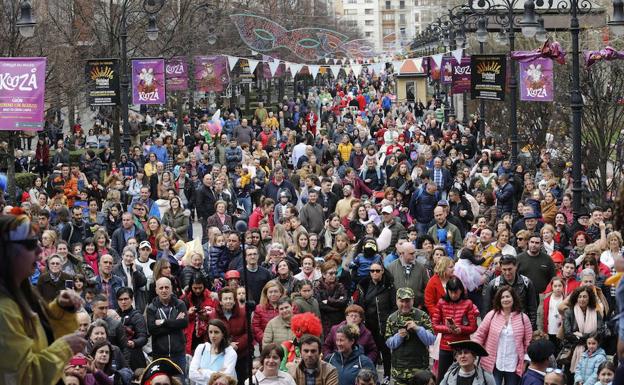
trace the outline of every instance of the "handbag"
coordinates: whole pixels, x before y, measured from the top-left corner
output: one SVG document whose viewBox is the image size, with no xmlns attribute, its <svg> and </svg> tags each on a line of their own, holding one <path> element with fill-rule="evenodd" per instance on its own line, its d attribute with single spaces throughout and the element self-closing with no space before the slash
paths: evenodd
<svg viewBox="0 0 624 385">
<path fill-rule="evenodd" d="M 559 353 L 557 356 L 556 360 L 557 364 L 561 367 L 570 365 L 573 353 L 573 350 L 569 347 L 564 347 Z"/>
<path fill-rule="evenodd" d="M 442 335 L 441 333 L 438 333 L 434 342 L 429 348 L 429 353 L 431 358 L 435 360 L 438 360 L 439 358 L 440 346 Z"/>
</svg>

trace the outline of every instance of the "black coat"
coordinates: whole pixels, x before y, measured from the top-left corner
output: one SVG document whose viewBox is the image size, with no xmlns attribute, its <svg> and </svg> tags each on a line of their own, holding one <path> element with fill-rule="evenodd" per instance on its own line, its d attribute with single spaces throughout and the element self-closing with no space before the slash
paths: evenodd
<svg viewBox="0 0 624 385">
<path fill-rule="evenodd" d="M 127 339 L 134 342 L 134 348 L 127 348 L 125 351 L 125 358 L 132 370 L 146 366 L 146 361 L 142 349 L 146 345 L 148 338 L 147 329 L 145 319 L 142 314 L 136 309 L 132 308 L 124 312 L 118 309 L 117 311 L 122 320 L 122 324 L 125 329 Z"/>
<path fill-rule="evenodd" d="M 387 318 L 397 309 L 396 302 L 396 291 L 391 274 L 386 270 L 384 273 L 382 281 L 378 284 L 373 284 L 370 276 L 365 277 L 358 285 L 356 290 L 356 304 L 360 305 L 364 310 L 365 314 L 364 318 L 366 326 L 374 335 L 377 334 L 383 336 L 385 332 Z"/>
<path fill-rule="evenodd" d="M 152 353 L 153 357 L 172 356 L 185 353 L 185 338 L 184 331 L 188 324 L 188 315 L 186 306 L 183 302 L 172 295 L 170 302 L 170 306 L 165 310 L 165 306 L 161 303 L 160 298 L 155 298 L 148 306 L 146 310 L 147 328 L 152 338 Z M 156 320 L 165 320 L 161 325 L 156 325 Z M 184 316 L 178 319 L 177 316 L 183 312 Z"/>
</svg>

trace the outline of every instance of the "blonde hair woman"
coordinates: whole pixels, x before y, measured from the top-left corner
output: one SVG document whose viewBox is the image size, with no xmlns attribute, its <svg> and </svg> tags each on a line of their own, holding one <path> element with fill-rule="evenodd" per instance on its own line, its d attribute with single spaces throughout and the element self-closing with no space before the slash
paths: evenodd
<svg viewBox="0 0 624 385">
<path fill-rule="evenodd" d="M 280 298 L 282 298 L 285 294 L 285 290 L 281 284 L 276 281 L 270 281 L 265 284 L 262 290 L 260 301 L 260 304 L 256 307 L 252 323 L 254 338 L 257 343 L 261 345 L 265 329 L 268 322 L 279 314 L 277 304 Z"/>
</svg>

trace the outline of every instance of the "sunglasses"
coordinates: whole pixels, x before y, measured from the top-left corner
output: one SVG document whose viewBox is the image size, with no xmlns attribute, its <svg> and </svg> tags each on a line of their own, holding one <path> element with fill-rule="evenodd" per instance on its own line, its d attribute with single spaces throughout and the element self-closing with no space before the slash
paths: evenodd
<svg viewBox="0 0 624 385">
<path fill-rule="evenodd" d="M 10 240 L 7 242 L 18 244 L 22 246 L 28 250 L 31 251 L 35 250 L 38 247 L 39 243 L 38 239 L 25 239 L 23 240 Z"/>
<path fill-rule="evenodd" d="M 564 374 L 563 373 L 563 371 L 561 369 L 557 368 L 547 368 L 545 372 L 548 373 Z"/>
<path fill-rule="evenodd" d="M 380 273 L 384 271 L 380 269 L 379 269 L 370 269 L 370 272 L 373 273 Z"/>
</svg>

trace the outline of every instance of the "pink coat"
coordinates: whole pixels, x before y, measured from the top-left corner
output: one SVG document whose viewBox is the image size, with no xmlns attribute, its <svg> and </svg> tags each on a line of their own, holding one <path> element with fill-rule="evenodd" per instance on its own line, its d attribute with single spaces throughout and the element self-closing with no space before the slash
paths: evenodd
<svg viewBox="0 0 624 385">
<path fill-rule="evenodd" d="M 484 346 L 489 355 L 481 359 L 480 363 L 485 370 L 492 373 L 495 367 L 496 363 L 497 350 L 501 332 L 505 324 L 505 317 L 503 313 L 492 310 L 487 314 L 475 333 L 471 339 Z M 525 367 L 524 358 L 526 352 L 532 336 L 532 329 L 530 320 L 526 314 L 515 312 L 511 316 L 511 320 L 518 357 L 516 371 L 517 376 L 522 376 Z"/>
</svg>

